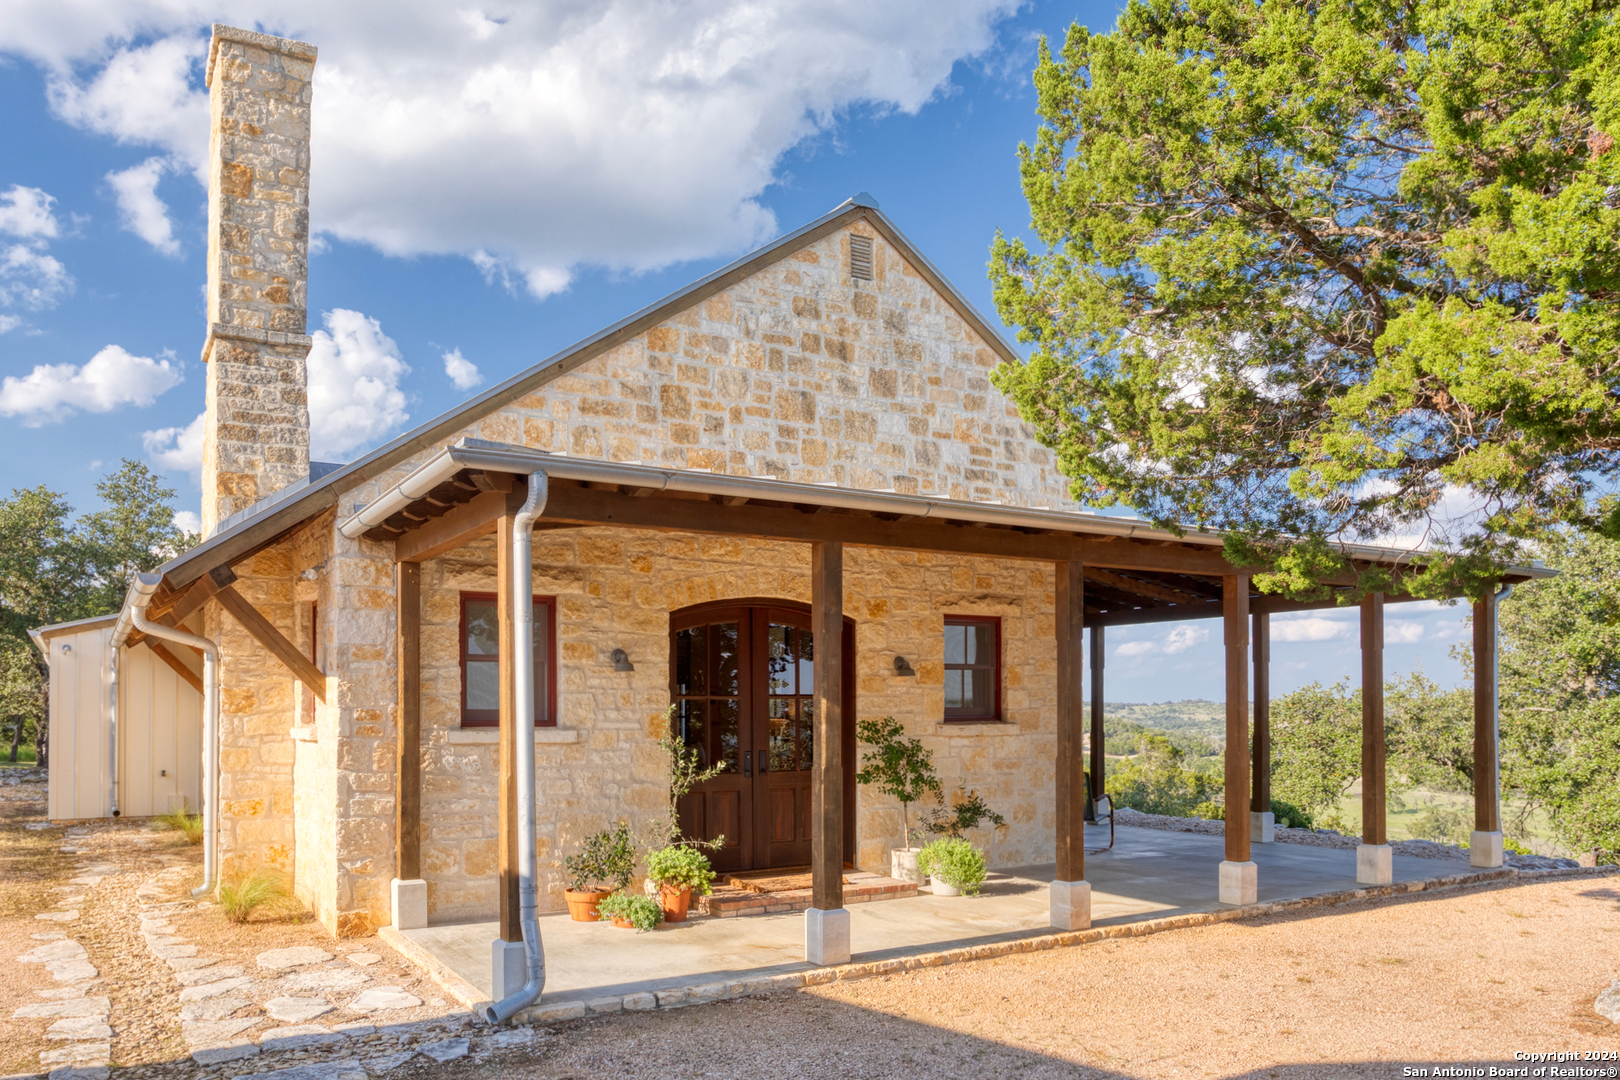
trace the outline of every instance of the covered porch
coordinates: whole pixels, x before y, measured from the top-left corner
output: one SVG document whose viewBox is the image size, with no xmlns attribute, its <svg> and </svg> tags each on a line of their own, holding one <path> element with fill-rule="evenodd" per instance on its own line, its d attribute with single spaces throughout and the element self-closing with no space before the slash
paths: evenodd
<svg viewBox="0 0 1620 1080">
<path fill-rule="evenodd" d="M 728 949 L 747 939 L 746 954 L 788 964 L 838 965 L 860 956 L 1089 926 L 1331 891 L 1353 881 L 1376 886 L 1435 871 L 1435 866 L 1398 866 L 1384 835 L 1382 623 L 1385 595 L 1362 600 L 1364 841 L 1353 862 L 1342 852 L 1270 847 L 1268 685 L 1270 614 L 1337 604 L 1336 599 L 1305 604 L 1257 594 L 1246 570 L 1226 562 L 1217 536 L 1174 535 L 1128 520 L 569 457 L 467 438 L 440 453 L 339 524 L 344 536 L 392 544 L 396 565 L 399 694 L 393 930 L 497 998 L 523 985 L 520 881 L 535 872 L 519 855 L 522 734 L 516 695 L 516 581 L 528 580 L 528 536 L 547 530 L 604 529 L 716 535 L 804 545 L 809 549 L 810 621 L 816 640 L 813 777 L 810 791 L 812 907 L 800 915 L 730 920 L 719 948 L 704 945 L 709 929 L 675 930 L 630 957 L 666 955 L 675 966 L 734 970 Z M 1052 582 L 1050 764 L 1047 776 L 1052 861 L 1001 876 L 989 898 L 954 907 L 929 896 L 846 909 L 841 871 L 849 858 L 846 822 L 855 802 L 844 730 L 852 721 L 842 673 L 863 647 L 843 634 L 847 546 L 1043 563 Z M 490 533 L 496 541 L 501 635 L 497 921 L 455 927 L 429 927 L 422 857 L 420 565 Z M 1089 859 L 1085 853 L 1086 774 L 1103 777 L 1104 638 L 1108 625 L 1220 618 L 1225 646 L 1226 754 L 1224 839 L 1154 836 Z M 1475 866 L 1502 865 L 1495 773 L 1494 598 L 1476 607 L 1476 819 Z M 603 958 L 592 951 L 599 927 L 543 918 L 549 993 L 581 993 L 600 988 Z M 1368 548 L 1345 551 L 1355 563 L 1399 568 L 1403 554 Z M 616 979 L 634 984 L 658 978 L 629 958 Z M 1091 630 L 1089 719 L 1084 683 L 1087 629 Z"/>
</svg>

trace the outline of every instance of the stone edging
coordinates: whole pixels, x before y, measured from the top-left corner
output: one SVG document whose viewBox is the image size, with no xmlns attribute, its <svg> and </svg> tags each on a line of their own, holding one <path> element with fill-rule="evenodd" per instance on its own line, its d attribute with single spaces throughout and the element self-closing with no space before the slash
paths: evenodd
<svg viewBox="0 0 1620 1080">
<path fill-rule="evenodd" d="M 1528 884 L 1557 879 L 1612 876 L 1620 872 L 1620 867 L 1608 866 L 1541 870 L 1489 869 L 1381 886 L 1370 886 L 1275 902 L 1179 915 L 1080 931 L 1058 932 L 879 961 L 855 963 L 784 974 L 698 984 L 691 986 L 531 1007 L 516 1016 L 517 1023 L 553 1023 L 612 1013 L 674 1008 L 965 962 L 1215 924 L 1424 892 L 1456 891 L 1505 881 Z M 487 1000 L 469 983 L 398 931 L 386 926 L 378 931 L 379 937 L 426 971 L 436 982 L 470 1009 Z"/>
</svg>

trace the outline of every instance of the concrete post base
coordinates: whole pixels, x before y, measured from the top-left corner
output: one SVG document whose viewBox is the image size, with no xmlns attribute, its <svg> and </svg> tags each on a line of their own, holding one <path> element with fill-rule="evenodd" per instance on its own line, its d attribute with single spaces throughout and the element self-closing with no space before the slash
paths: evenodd
<svg viewBox="0 0 1620 1080">
<path fill-rule="evenodd" d="M 1083 880 L 1074 882 L 1054 881 L 1049 885 L 1049 907 L 1051 927 L 1062 930 L 1080 930 L 1089 928 L 1091 924 L 1091 885 Z"/>
<path fill-rule="evenodd" d="M 1387 844 L 1375 845 L 1362 844 L 1357 847 L 1356 868 L 1356 879 L 1359 884 L 1378 885 L 1392 884 L 1393 880 L 1392 847 Z"/>
<path fill-rule="evenodd" d="M 1470 848 L 1470 865 L 1477 868 L 1500 868 L 1504 863 L 1504 852 L 1503 835 L 1501 831 L 1489 832 L 1473 831 L 1471 835 Z"/>
<path fill-rule="evenodd" d="M 806 962 L 822 966 L 830 966 L 848 963 L 851 958 L 850 929 L 850 912 L 843 908 L 827 910 L 811 908 L 805 911 L 806 951 Z"/>
<path fill-rule="evenodd" d="M 390 886 L 392 925 L 395 930 L 403 930 L 425 928 L 428 924 L 427 884 L 423 879 L 393 879 Z"/>
<path fill-rule="evenodd" d="M 1271 812 L 1258 812 L 1250 811 L 1251 825 L 1251 841 L 1258 843 L 1275 843 L 1275 815 Z"/>
<path fill-rule="evenodd" d="M 1218 899 L 1220 903 L 1234 905 L 1249 905 L 1257 902 L 1257 865 L 1252 861 L 1240 862 L 1222 861 L 1219 868 L 1219 890 Z"/>
<path fill-rule="evenodd" d="M 498 1001 L 518 991 L 525 985 L 527 978 L 527 964 L 523 942 L 509 942 L 496 938 L 492 944 L 492 977 L 493 999 Z"/>
</svg>

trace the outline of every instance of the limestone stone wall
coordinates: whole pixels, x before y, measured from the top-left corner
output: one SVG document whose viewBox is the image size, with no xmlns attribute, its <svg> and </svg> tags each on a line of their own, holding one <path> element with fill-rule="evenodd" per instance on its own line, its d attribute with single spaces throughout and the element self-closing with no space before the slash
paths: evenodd
<svg viewBox="0 0 1620 1080">
<path fill-rule="evenodd" d="M 930 747 L 949 795 L 975 788 L 1011 822 L 1005 833 L 977 835 L 995 866 L 1049 860 L 1053 835 L 1052 771 L 1054 686 L 1053 589 L 1051 568 L 1038 564 L 850 549 L 846 555 L 846 613 L 855 618 L 859 716 L 895 715 Z M 710 600 L 760 596 L 809 601 L 808 548 L 802 545 L 590 529 L 536 535 L 534 592 L 558 597 L 559 728 L 541 732 L 537 760 L 542 906 L 562 908 L 562 860 L 585 836 L 622 816 L 640 823 L 662 810 L 663 784 L 656 744 L 668 699 L 668 612 Z M 495 589 L 493 543 L 484 541 L 423 565 L 423 870 L 435 921 L 488 916 L 495 902 L 497 784 L 495 732 L 460 728 L 459 592 Z M 943 618 L 947 611 L 1002 616 L 1005 724 L 943 725 Z M 901 843 L 899 805 L 864 789 L 857 795 L 857 861 L 864 869 L 887 869 L 888 849 Z M 612 649 L 626 648 L 636 667 L 632 674 L 613 671 Z M 919 670 L 915 679 L 892 674 L 897 651 Z"/>
<path fill-rule="evenodd" d="M 209 224 L 206 342 L 202 353 L 207 368 L 202 517 L 205 536 L 214 533 L 219 521 L 308 474 L 309 446 L 306 357 L 310 344 L 306 329 L 311 78 L 317 50 L 311 45 L 233 28 L 216 27 L 207 73 L 210 93 Z"/>
</svg>

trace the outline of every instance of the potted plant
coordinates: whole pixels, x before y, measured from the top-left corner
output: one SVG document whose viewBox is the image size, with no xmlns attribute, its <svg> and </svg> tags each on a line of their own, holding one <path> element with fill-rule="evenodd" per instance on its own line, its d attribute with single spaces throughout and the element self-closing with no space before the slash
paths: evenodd
<svg viewBox="0 0 1620 1080">
<path fill-rule="evenodd" d="M 711 891 L 715 874 L 706 855 L 695 847 L 684 845 L 671 845 L 653 852 L 648 858 L 648 878 L 657 888 L 665 921 L 682 923 L 686 919 L 693 894 L 704 895 Z"/>
<path fill-rule="evenodd" d="M 930 877 L 934 896 L 957 896 L 963 894 L 977 894 L 987 872 L 984 856 L 970 843 L 963 838 L 943 837 L 926 845 L 918 855 L 919 869 Z"/>
<path fill-rule="evenodd" d="M 587 839 L 579 852 L 565 858 L 564 865 L 571 885 L 565 892 L 571 919 L 575 921 L 598 921 L 601 902 L 616 891 L 626 889 L 633 875 L 636 859 L 634 839 L 628 823 L 621 820 L 612 827 L 597 833 Z"/>
<path fill-rule="evenodd" d="M 956 801 L 949 812 L 940 807 L 930 812 L 923 821 L 923 828 L 933 834 L 963 840 L 967 832 L 988 821 L 998 831 L 1006 828 L 1005 818 L 990 807 L 976 791 L 971 790 Z"/>
<path fill-rule="evenodd" d="M 647 931 L 656 927 L 664 919 L 664 911 L 660 904 L 648 896 L 628 891 L 619 891 L 603 899 L 599 905 L 600 914 L 611 919 L 614 926 L 622 928 L 635 928 L 639 931 Z"/>
<path fill-rule="evenodd" d="M 878 720 L 862 720 L 857 723 L 858 739 L 870 747 L 862 757 L 860 771 L 855 774 L 858 784 L 877 786 L 879 791 L 898 800 L 902 807 L 904 848 L 891 850 L 891 878 L 923 884 L 922 874 L 918 866 L 918 849 L 912 847 L 910 840 L 909 806 L 930 792 L 939 800 L 942 789 L 932 763 L 932 754 L 916 739 L 907 739 L 902 725 L 892 715 Z"/>
</svg>

